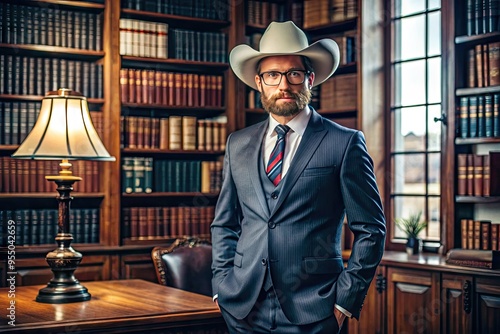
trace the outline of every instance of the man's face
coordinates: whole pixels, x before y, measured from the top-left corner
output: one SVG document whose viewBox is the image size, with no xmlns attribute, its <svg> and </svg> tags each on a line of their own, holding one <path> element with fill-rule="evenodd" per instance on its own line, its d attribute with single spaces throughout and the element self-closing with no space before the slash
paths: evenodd
<svg viewBox="0 0 500 334">
<path fill-rule="evenodd" d="M 307 106 L 311 99 L 311 94 L 310 87 L 312 87 L 314 77 L 314 73 L 304 73 L 305 67 L 300 56 L 271 56 L 263 59 L 260 64 L 260 70 L 255 78 L 256 84 L 261 94 L 261 101 L 265 110 L 270 113 L 279 116 L 293 116 L 297 114 Z M 297 84 L 291 84 L 289 80 L 293 82 L 300 82 L 301 75 L 304 75 L 304 82 Z M 280 75 L 281 79 L 278 85 L 272 86 L 266 84 L 272 83 L 276 85 L 275 78 L 278 82 Z M 281 75 L 284 72 L 289 72 L 287 81 L 286 75 Z M 261 75 L 265 75 L 264 80 Z"/>
</svg>

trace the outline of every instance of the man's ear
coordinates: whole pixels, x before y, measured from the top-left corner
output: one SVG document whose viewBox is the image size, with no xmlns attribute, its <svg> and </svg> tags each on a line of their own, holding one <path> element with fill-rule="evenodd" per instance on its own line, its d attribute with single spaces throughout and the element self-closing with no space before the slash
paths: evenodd
<svg viewBox="0 0 500 334">
<path fill-rule="evenodd" d="M 262 78 L 258 75 L 255 75 L 255 82 L 259 92 L 262 92 L 261 79 Z"/>
<path fill-rule="evenodd" d="M 315 76 L 314 72 L 311 72 L 309 75 L 307 81 L 308 79 L 308 85 L 309 89 L 312 89 L 314 81 Z"/>
</svg>

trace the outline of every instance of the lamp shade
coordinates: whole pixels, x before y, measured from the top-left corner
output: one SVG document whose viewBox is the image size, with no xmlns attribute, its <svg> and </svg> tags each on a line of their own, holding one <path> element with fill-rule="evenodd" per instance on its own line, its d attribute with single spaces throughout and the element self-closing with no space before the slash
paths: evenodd
<svg viewBox="0 0 500 334">
<path fill-rule="evenodd" d="M 43 98 L 40 113 L 35 125 L 29 134 L 12 156 L 13 158 L 30 159 L 54 159 L 115 161 L 114 157 L 110 156 L 98 135 L 92 123 L 86 98 L 79 93 L 66 89 L 50 92 Z"/>
</svg>

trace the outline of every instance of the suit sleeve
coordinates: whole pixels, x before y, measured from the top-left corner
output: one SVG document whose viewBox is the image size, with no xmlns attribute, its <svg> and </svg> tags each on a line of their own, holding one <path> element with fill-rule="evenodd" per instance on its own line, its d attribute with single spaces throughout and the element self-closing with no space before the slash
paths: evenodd
<svg viewBox="0 0 500 334">
<path fill-rule="evenodd" d="M 223 177 L 221 189 L 218 201 L 216 206 L 214 219 L 211 225 L 212 243 L 212 270 L 213 274 L 212 283 L 213 295 L 218 295 L 218 286 L 227 274 L 228 271 L 232 269 L 235 252 L 240 233 L 240 220 L 241 216 L 236 188 L 232 177 L 230 161 L 231 141 L 232 136 L 230 135 L 227 140 L 226 151 L 224 158 Z"/>
<path fill-rule="evenodd" d="M 337 294 L 336 303 L 351 312 L 354 318 L 358 318 L 370 284 L 382 257 L 384 248 L 386 229 L 384 214 L 373 168 L 373 162 L 367 151 L 364 137 L 361 132 L 356 132 L 352 137 L 347 148 L 340 172 L 341 189 L 347 215 L 348 225 L 354 236 L 354 241 L 347 267 L 340 276 L 337 282 Z"/>
</svg>

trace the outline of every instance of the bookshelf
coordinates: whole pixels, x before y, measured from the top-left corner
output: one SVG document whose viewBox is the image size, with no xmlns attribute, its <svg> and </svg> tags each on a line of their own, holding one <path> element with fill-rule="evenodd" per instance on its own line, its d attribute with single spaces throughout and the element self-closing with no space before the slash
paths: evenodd
<svg viewBox="0 0 500 334">
<path fill-rule="evenodd" d="M 156 281 L 150 257 L 151 248 L 155 245 L 171 243 L 177 236 L 188 234 L 208 236 L 209 216 L 219 194 L 215 182 L 221 176 L 202 166 L 206 162 L 219 167 L 223 154 L 226 134 L 238 127 L 234 115 L 238 101 L 237 87 L 226 60 L 229 48 L 242 38 L 239 29 L 234 23 L 244 13 L 236 1 L 225 6 L 213 6 L 213 2 L 200 0 L 191 8 L 157 7 L 165 1 L 73 1 L 43 0 L 39 1 L 6 1 L 1 4 L 0 43 L 1 70 L 0 89 L 0 158 L 1 164 L 0 207 L 2 223 L 13 214 L 24 217 L 16 250 L 18 275 L 17 285 L 44 284 L 52 275 L 43 257 L 54 244 L 48 218 L 39 223 L 41 217 L 52 216 L 57 208 L 56 193 L 42 177 L 55 166 L 49 162 L 12 163 L 10 157 L 35 123 L 41 100 L 46 92 L 64 86 L 70 86 L 87 96 L 94 122 L 110 154 L 117 158 L 117 162 L 94 165 L 74 165 L 74 173 L 88 179 L 88 172 L 99 176 L 86 183 L 93 189 L 82 186 L 74 192 L 73 209 L 76 219 L 84 219 L 89 213 L 94 219 L 88 223 L 84 220 L 75 236 L 75 248 L 84 254 L 84 259 L 76 274 L 81 281 L 126 278 L 143 278 Z M 190 184 L 174 191 L 170 189 L 157 189 L 147 193 L 125 193 L 122 188 L 122 164 L 124 159 L 144 158 L 150 161 L 178 162 L 196 172 L 197 187 Z M 182 81 L 180 87 L 166 85 L 167 96 L 171 87 L 180 97 L 170 101 L 156 94 L 156 84 L 138 89 L 147 99 L 124 99 L 121 73 L 122 69 L 132 70 L 141 74 L 158 74 L 159 79 L 171 73 L 178 74 Z M 195 137 L 188 140 L 196 147 L 184 147 L 181 138 L 180 147 L 169 146 L 173 142 L 167 138 L 167 147 L 159 147 L 160 119 L 176 119 L 196 120 L 196 127 L 188 129 Z M 140 53 L 127 54 L 120 50 L 120 39 L 124 38 L 120 24 L 123 19 L 141 23 L 138 36 L 132 37 Z M 123 212 L 145 210 L 155 225 L 146 226 L 146 235 L 133 238 L 130 234 L 130 220 Z M 140 145 L 131 145 L 123 130 L 126 118 L 139 119 L 142 131 Z M 176 233 L 170 233 L 165 220 L 171 213 L 183 218 L 183 224 L 178 224 Z M 27 182 L 16 175 L 21 171 L 34 171 Z M 194 77 L 198 78 L 198 93 L 187 89 Z M 43 226 L 47 234 L 40 238 L 30 237 Z M 6 268 L 0 265 L 1 284 L 5 283 Z M 158 38 L 162 39 L 163 53 L 158 53 Z M 205 178 L 208 171 L 208 185 L 201 185 L 201 177 Z M 212 140 L 199 141 L 202 132 Z M 86 236 L 91 229 L 98 235 L 91 238 Z M 163 94 L 163 83 L 160 79 L 159 92 Z M 175 173 L 184 173 L 184 168 L 174 169 Z M 189 228 L 190 220 L 195 221 L 195 227 Z M 152 123 L 156 127 L 152 138 Z M 94 221 L 97 214 L 97 230 Z M 200 51 L 190 53 L 193 48 Z"/>
<path fill-rule="evenodd" d="M 478 15 L 478 8 L 472 8 L 474 1 L 455 1 L 450 7 L 454 10 L 456 20 L 451 20 L 448 27 L 450 51 L 448 64 L 455 64 L 448 69 L 447 78 L 449 85 L 447 93 L 448 99 L 447 135 L 445 146 L 447 152 L 443 169 L 451 174 L 442 177 L 446 183 L 454 186 L 443 190 L 443 226 L 446 243 L 446 251 L 455 248 L 471 248 L 498 249 L 498 235 L 494 237 L 493 229 L 498 229 L 499 197 L 495 190 L 498 177 L 498 165 L 489 165 L 492 160 L 491 152 L 500 151 L 500 132 L 498 110 L 498 102 L 500 90 L 500 81 L 498 76 L 500 36 L 497 16 Z M 488 231 L 484 237 L 474 231 L 474 225 L 480 226 L 483 221 Z M 477 243 L 472 239 L 481 241 Z"/>
</svg>

